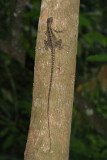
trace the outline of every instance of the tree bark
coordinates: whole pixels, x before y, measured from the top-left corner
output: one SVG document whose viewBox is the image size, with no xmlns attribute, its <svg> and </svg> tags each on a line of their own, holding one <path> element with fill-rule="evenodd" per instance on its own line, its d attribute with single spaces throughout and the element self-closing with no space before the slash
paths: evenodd
<svg viewBox="0 0 107 160">
<path fill-rule="evenodd" d="M 42 0 L 41 12 L 39 22 L 37 42 L 36 49 L 36 61 L 34 69 L 34 77 L 33 100 L 30 125 L 27 143 L 25 153 L 25 160 L 68 160 L 70 136 L 71 128 L 72 110 L 74 91 L 75 72 L 76 60 L 77 47 L 78 27 L 79 5 L 79 0 L 65 0 L 67 1 L 59 0 Z M 51 87 L 49 109 L 49 116 L 47 113 L 48 104 L 48 100 L 50 81 L 50 76 L 52 71 L 51 68 L 52 63 L 51 59 L 52 57 L 51 53 L 52 49 L 50 47 L 47 51 L 44 46 L 44 40 L 47 40 L 47 18 L 53 17 L 52 27 L 52 31 L 57 38 L 57 42 L 61 42 L 62 38 L 62 49 L 55 48 L 55 56 L 53 72 L 53 78 Z M 55 40 L 52 44 L 54 44 L 56 41 L 55 36 L 53 39 Z M 49 133 L 49 126 L 50 128 L 50 136 Z M 50 139 L 51 141 L 51 149 L 50 146 Z M 57 31 L 62 31 L 64 32 L 55 32 Z M 49 119 L 49 124 L 47 123 Z"/>
</svg>

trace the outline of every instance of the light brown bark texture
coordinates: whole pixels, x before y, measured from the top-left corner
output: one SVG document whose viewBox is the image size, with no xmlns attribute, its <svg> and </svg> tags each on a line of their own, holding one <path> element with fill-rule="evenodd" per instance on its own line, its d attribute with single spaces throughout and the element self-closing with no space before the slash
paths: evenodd
<svg viewBox="0 0 107 160">
<path fill-rule="evenodd" d="M 25 153 L 25 160 L 68 160 L 69 154 L 69 147 L 71 127 L 72 111 L 73 100 L 74 92 L 75 70 L 76 62 L 77 44 L 78 30 L 79 4 L 79 0 L 42 0 L 41 10 L 39 22 L 36 49 L 36 57 L 34 71 L 34 77 L 33 100 L 30 125 L 27 143 Z M 48 123 L 47 106 L 48 108 L 48 96 L 50 80 L 51 68 L 51 49 L 45 50 L 44 45 L 44 40 L 47 40 L 47 35 L 45 34 L 47 29 L 47 18 L 53 17 L 52 29 L 59 30 L 63 31 L 63 33 L 58 33 L 54 32 L 55 36 L 56 36 L 57 40 L 62 39 L 62 48 L 60 51 L 57 47 L 55 50 L 55 59 L 52 85 L 50 97 L 50 108 L 49 113 L 50 127 L 51 147 L 50 151 L 50 143 Z"/>
</svg>

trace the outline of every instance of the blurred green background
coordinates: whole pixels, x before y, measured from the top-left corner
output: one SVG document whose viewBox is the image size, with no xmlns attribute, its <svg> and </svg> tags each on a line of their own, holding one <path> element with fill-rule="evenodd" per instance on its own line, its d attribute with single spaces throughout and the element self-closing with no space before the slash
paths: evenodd
<svg viewBox="0 0 107 160">
<path fill-rule="evenodd" d="M 28 1 L 24 8 L 21 22 L 17 18 L 14 11 L 20 0 L 14 0 L 8 1 L 4 0 L 0 0 L 0 160 L 23 160 L 23 155 L 24 153 L 29 125 L 32 102 L 33 75 L 35 51 L 35 47 L 37 35 L 38 23 L 40 11 L 41 1 L 39 0 L 34 0 Z M 87 107 L 89 102 L 92 105 L 89 113 L 85 114 L 74 104 L 73 114 L 72 129 L 70 149 L 70 160 L 107 160 L 107 116 L 107 1 L 105 0 L 81 0 L 80 8 L 79 27 L 78 49 L 77 60 L 76 79 L 75 88 L 75 92 L 82 96 L 87 102 Z M 22 46 L 26 54 L 25 66 L 16 60 L 10 55 L 13 48 L 9 45 L 12 40 L 11 28 L 12 30 L 12 24 L 15 29 L 15 23 L 19 26 L 18 22 L 21 23 L 21 41 Z M 104 123 L 101 121 L 103 132 L 99 132 L 100 128 L 96 129 L 93 124 L 93 122 L 89 120 L 89 114 L 93 114 L 93 119 L 97 117 L 94 114 L 93 110 L 95 110 L 99 113 L 101 118 L 106 122 Z M 12 20 L 12 16 L 16 18 L 16 23 L 13 17 Z M 18 45 L 16 50 L 20 49 Z M 100 119 L 99 117 L 98 122 L 99 123 Z M 7 42 L 5 45 L 4 41 Z M 12 36 L 17 39 L 17 37 Z M 95 125 L 97 126 L 97 122 Z"/>
</svg>

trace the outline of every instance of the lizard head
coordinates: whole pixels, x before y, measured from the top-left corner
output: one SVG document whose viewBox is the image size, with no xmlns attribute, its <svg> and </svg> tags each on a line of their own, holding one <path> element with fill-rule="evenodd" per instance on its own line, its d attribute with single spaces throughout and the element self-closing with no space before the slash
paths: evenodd
<svg viewBox="0 0 107 160">
<path fill-rule="evenodd" d="M 52 24 L 53 20 L 53 17 L 49 17 L 47 20 L 47 24 L 48 23 Z"/>
</svg>

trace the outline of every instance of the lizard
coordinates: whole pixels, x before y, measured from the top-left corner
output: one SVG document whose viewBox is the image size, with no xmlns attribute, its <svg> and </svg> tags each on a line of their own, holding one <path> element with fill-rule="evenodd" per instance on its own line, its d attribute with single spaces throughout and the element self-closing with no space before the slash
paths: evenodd
<svg viewBox="0 0 107 160">
<path fill-rule="evenodd" d="M 47 40 L 44 40 L 45 49 L 48 50 L 49 47 L 51 51 L 51 66 L 50 81 L 48 95 L 48 105 L 47 109 L 48 123 L 49 136 L 50 146 L 50 151 L 51 149 L 51 140 L 50 125 L 50 120 L 49 116 L 50 112 L 50 98 L 52 85 L 53 75 L 54 68 L 55 56 L 55 49 L 57 48 L 62 49 L 62 41 L 60 38 L 58 41 L 54 33 L 54 32 L 59 33 L 63 33 L 63 31 L 57 31 L 53 29 L 52 30 L 53 17 L 49 17 L 47 20 L 47 30 L 45 34 L 46 34 L 47 38 Z"/>
</svg>

